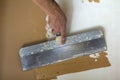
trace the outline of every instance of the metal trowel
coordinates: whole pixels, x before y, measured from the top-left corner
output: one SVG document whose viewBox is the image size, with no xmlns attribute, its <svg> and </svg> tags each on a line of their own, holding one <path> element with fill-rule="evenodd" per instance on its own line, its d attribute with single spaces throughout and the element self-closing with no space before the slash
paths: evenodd
<svg viewBox="0 0 120 80">
<path fill-rule="evenodd" d="M 71 59 L 87 55 L 98 53 L 104 51 L 106 51 L 106 45 L 104 37 L 104 33 L 103 33 L 102 29 L 93 29 L 95 30 L 91 30 L 83 32 L 82 32 L 78 34 L 73 35 L 66 37 L 66 43 L 63 45 L 61 45 L 54 40 L 49 41 L 33 45 L 21 48 L 19 52 L 20 57 L 23 71 L 28 70 L 35 68 L 44 66 L 60 62 Z"/>
</svg>

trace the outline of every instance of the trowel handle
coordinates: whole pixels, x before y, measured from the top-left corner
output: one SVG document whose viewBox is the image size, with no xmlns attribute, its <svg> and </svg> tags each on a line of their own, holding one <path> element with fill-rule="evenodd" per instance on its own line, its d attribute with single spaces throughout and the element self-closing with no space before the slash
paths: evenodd
<svg viewBox="0 0 120 80">
<path fill-rule="evenodd" d="M 59 31 L 56 35 L 56 40 L 55 38 L 56 42 L 61 42 L 61 33 Z"/>
</svg>

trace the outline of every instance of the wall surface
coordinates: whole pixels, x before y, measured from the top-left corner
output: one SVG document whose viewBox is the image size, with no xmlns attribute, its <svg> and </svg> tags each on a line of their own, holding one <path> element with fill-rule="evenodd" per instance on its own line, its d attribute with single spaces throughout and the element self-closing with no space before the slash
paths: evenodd
<svg viewBox="0 0 120 80">
<path fill-rule="evenodd" d="M 120 34 L 120 0 L 100 0 L 100 2 L 99 3 L 91 2 L 91 3 L 86 0 L 84 0 L 84 3 L 81 2 L 81 0 L 58 0 L 58 2 L 65 13 L 68 19 L 68 23 L 67 25 L 69 31 L 67 32 L 73 32 L 86 29 L 89 28 L 93 28 L 93 26 L 103 26 L 105 30 L 105 34 L 108 48 L 108 58 L 112 66 L 110 67 L 93 70 L 77 73 L 70 74 L 59 76 L 59 80 L 120 80 L 120 75 L 119 77 L 120 72 L 120 68 L 119 70 L 120 64 L 120 60 L 119 62 L 120 54 Z"/>
</svg>

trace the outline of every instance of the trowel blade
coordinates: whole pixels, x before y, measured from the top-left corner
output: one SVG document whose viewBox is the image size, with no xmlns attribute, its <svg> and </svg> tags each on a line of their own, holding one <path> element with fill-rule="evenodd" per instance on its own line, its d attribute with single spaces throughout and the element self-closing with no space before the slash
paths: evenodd
<svg viewBox="0 0 120 80">
<path fill-rule="evenodd" d="M 78 57 L 86 55 L 88 55 L 104 51 L 106 50 L 106 45 L 103 33 L 101 29 L 95 29 L 97 30 L 92 30 L 78 34 L 71 36 L 67 37 L 67 39 L 66 44 L 62 45 L 60 45 L 53 40 L 54 41 L 50 41 L 34 45 L 26 47 L 20 49 L 20 55 L 23 71 L 33 69 L 31 68 L 35 68 L 48 65 L 67 60 Z"/>
</svg>

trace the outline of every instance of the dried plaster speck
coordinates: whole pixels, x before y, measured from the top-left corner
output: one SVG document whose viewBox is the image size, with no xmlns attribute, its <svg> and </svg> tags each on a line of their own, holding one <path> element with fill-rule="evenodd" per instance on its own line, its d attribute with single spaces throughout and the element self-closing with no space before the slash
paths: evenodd
<svg viewBox="0 0 120 80">
<path fill-rule="evenodd" d="M 87 0 L 90 2 L 94 2 L 92 1 L 99 3 L 101 1 L 99 0 Z"/>
</svg>

